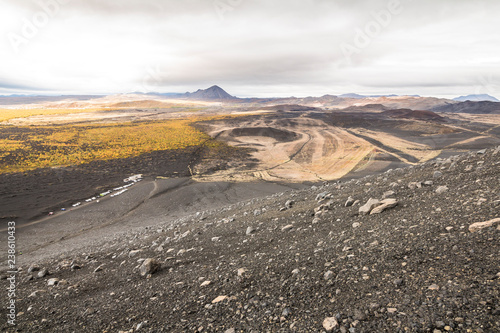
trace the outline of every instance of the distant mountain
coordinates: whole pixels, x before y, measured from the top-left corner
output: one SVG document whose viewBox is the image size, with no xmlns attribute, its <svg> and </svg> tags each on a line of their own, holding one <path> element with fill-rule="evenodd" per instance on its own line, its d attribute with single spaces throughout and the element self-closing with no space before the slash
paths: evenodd
<svg viewBox="0 0 500 333">
<path fill-rule="evenodd" d="M 431 111 L 420 110 L 402 109 L 395 109 L 391 110 L 388 110 L 381 113 L 392 118 L 399 118 L 412 119 L 428 121 L 430 120 L 437 121 L 444 121 L 445 118 Z"/>
<path fill-rule="evenodd" d="M 218 86 L 214 85 L 209 88 L 204 90 L 200 89 L 195 92 L 191 93 L 187 92 L 181 96 L 184 97 L 192 99 L 209 100 L 231 99 L 235 99 L 237 98 L 229 94 L 224 90 Z"/>
<path fill-rule="evenodd" d="M 468 101 L 485 101 L 496 102 L 500 102 L 498 99 L 490 95 L 486 94 L 471 94 L 473 95 L 462 96 L 452 99 L 455 101 L 463 102 Z"/>
<path fill-rule="evenodd" d="M 354 93 L 349 93 L 347 94 L 343 94 L 338 97 L 345 98 L 361 99 L 368 98 L 389 97 L 395 97 L 400 96 L 395 94 L 383 95 L 362 95 Z M 406 96 L 417 97 L 421 97 L 418 95 L 404 95 Z"/>
<path fill-rule="evenodd" d="M 451 104 L 451 103 L 444 105 L 435 107 L 430 110 L 437 112 L 465 113 L 478 114 L 489 114 L 493 113 L 496 114 L 500 114 L 500 103 L 497 102 L 483 101 L 476 102 L 472 101 L 464 101 L 466 102 L 455 103 Z"/>
</svg>

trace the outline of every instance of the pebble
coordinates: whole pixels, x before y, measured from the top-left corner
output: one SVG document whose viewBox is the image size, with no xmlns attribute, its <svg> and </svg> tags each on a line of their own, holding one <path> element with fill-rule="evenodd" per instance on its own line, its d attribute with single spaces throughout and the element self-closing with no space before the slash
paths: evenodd
<svg viewBox="0 0 500 333">
<path fill-rule="evenodd" d="M 48 286 L 54 286 L 58 284 L 60 280 L 57 278 L 52 278 L 48 280 L 47 283 Z"/>
<path fill-rule="evenodd" d="M 250 226 L 248 227 L 247 227 L 246 231 L 246 235 L 250 235 L 254 233 L 255 232 L 255 228 L 254 228 Z"/>
<path fill-rule="evenodd" d="M 328 317 L 324 319 L 323 324 L 324 329 L 328 332 L 332 331 L 332 330 L 338 326 L 338 323 L 336 318 L 334 317 Z"/>
<path fill-rule="evenodd" d="M 450 189 L 446 186 L 439 186 L 436 190 L 435 192 L 438 194 L 441 194 L 446 192 Z"/>
<path fill-rule="evenodd" d="M 227 296 L 219 296 L 215 298 L 212 302 L 212 304 L 220 303 L 221 302 L 227 299 L 229 297 Z"/>
<path fill-rule="evenodd" d="M 161 266 L 159 262 L 156 259 L 152 258 L 146 258 L 142 264 L 139 269 L 140 271 L 141 276 L 145 276 L 151 274 L 153 274 L 159 270 Z"/>
<path fill-rule="evenodd" d="M 282 227 L 281 231 L 285 232 L 286 231 L 290 231 L 293 227 L 293 225 L 289 224 L 291 225 L 287 225 L 283 227 Z"/>
</svg>

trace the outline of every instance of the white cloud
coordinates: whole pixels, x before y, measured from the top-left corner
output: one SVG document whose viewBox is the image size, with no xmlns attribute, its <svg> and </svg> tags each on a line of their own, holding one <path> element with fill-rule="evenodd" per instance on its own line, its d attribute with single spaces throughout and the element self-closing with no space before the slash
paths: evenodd
<svg viewBox="0 0 500 333">
<path fill-rule="evenodd" d="M 437 95 L 469 94 L 478 90 L 500 96 L 499 76 L 500 24 L 496 17 L 500 4 L 494 0 L 471 1 L 449 0 L 435 1 L 388 0 L 338 1 L 316 0 L 275 1 L 253 0 L 120 0 L 47 0 L 33 1 L 5 0 L 0 15 L 0 28 L 4 35 L 0 41 L 2 68 L 0 72 L 0 92 L 47 90 L 57 93 L 108 93 L 138 90 L 171 91 L 193 90 L 213 84 L 220 84 L 232 94 L 247 96 L 252 94 L 264 96 L 289 95 L 303 96 L 352 92 L 374 93 L 399 93 Z M 351 45 L 355 50 L 347 62 L 341 45 Z M 399 10 L 385 17 L 395 3 Z M 360 34 L 372 36 L 360 44 Z M 375 12 L 382 16 L 377 22 Z M 214 6 L 223 3 L 226 7 Z"/>
</svg>

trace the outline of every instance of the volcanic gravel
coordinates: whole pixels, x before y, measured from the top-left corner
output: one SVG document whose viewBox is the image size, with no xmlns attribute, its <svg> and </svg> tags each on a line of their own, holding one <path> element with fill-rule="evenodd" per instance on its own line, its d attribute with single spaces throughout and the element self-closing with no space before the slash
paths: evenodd
<svg viewBox="0 0 500 333">
<path fill-rule="evenodd" d="M 469 230 L 470 224 L 500 218 L 500 147 L 439 160 L 346 182 L 335 182 L 239 203 L 219 210 L 199 212 L 175 222 L 117 236 L 104 243 L 89 244 L 84 250 L 72 253 L 60 253 L 52 259 L 20 267 L 17 277 L 17 326 L 13 327 L 4 322 L 6 307 L 0 311 L 0 328 L 6 332 L 325 332 L 500 332 L 500 273 L 498 224 L 475 232 Z M 358 210 L 371 198 L 381 200 L 384 196 L 397 199 L 399 205 L 374 215 L 359 215 Z M 45 268 L 47 275 L 37 276 Z"/>
</svg>

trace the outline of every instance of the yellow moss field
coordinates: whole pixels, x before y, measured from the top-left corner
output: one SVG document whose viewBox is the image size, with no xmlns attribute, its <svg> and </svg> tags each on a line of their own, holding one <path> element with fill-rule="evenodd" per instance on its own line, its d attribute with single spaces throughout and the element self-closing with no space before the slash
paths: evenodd
<svg viewBox="0 0 500 333">
<path fill-rule="evenodd" d="M 192 117 L 194 118 L 151 122 L 104 124 L 53 126 L 26 126 L 20 127 L 4 126 L 0 138 L 0 173 L 22 172 L 39 168 L 62 166 L 77 165 L 97 160 L 106 160 L 131 157 L 155 151 L 181 149 L 204 144 L 214 148 L 224 144 L 213 140 L 206 134 L 194 128 L 191 124 L 196 121 L 217 119 L 222 117 Z"/>
</svg>

